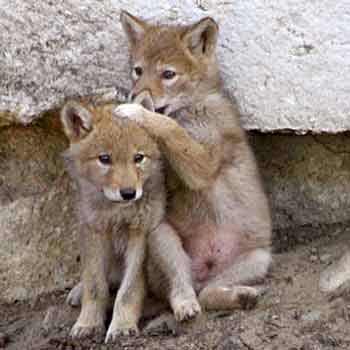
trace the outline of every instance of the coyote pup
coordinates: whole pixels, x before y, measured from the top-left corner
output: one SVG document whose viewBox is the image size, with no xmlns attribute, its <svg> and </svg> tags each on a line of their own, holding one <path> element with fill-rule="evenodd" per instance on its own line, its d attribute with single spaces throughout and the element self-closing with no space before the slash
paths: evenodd
<svg viewBox="0 0 350 350">
<path fill-rule="evenodd" d="M 133 16 L 126 12 L 122 12 L 121 21 L 128 38 L 132 64 L 133 89 L 131 95 L 133 99 L 146 91 L 151 95 L 157 113 L 149 111 L 137 104 L 124 104 L 117 108 L 118 115 L 134 120 L 152 136 L 157 139 L 161 150 L 168 162 L 166 184 L 169 193 L 166 219 L 149 236 L 149 283 L 153 292 L 168 299 L 178 320 L 194 317 L 200 310 L 199 304 L 206 309 L 232 309 L 246 306 L 255 301 L 259 293 L 255 285 L 263 280 L 271 263 L 270 243 L 271 227 L 268 203 L 261 183 L 256 161 L 244 131 L 240 126 L 238 108 L 224 95 L 215 51 L 219 27 L 212 18 L 205 18 L 194 24 L 185 26 L 153 25 Z M 199 293 L 198 302 L 195 291 Z"/>
<path fill-rule="evenodd" d="M 205 18 L 194 24 L 185 26 L 153 25 L 131 15 L 124 11 L 121 15 L 121 21 L 128 38 L 131 57 L 133 86 L 131 97 L 137 101 L 141 95 L 150 94 L 157 113 L 151 112 L 136 104 L 125 104 L 117 107 L 118 116 L 133 119 L 152 136 L 156 139 L 167 161 L 166 174 L 166 186 L 168 191 L 166 219 L 148 236 L 149 254 L 147 261 L 149 287 L 156 296 L 165 298 L 169 301 L 177 320 L 182 321 L 196 316 L 202 309 L 232 309 L 249 306 L 257 300 L 260 291 L 255 286 L 263 281 L 271 264 L 271 223 L 268 204 L 254 156 L 245 133 L 240 125 L 238 107 L 223 93 L 216 53 L 218 26 L 212 18 Z M 79 283 L 70 293 L 68 301 L 71 305 L 79 304 L 81 297 L 81 286 Z"/>
<path fill-rule="evenodd" d="M 70 147 L 65 153 L 71 177 L 77 182 L 79 196 L 78 209 L 80 224 L 80 246 L 82 261 L 82 310 L 71 332 L 72 337 L 81 337 L 104 331 L 110 287 L 120 286 L 114 304 L 112 320 L 106 335 L 106 342 L 113 341 L 120 334 L 130 334 L 138 331 L 137 324 L 141 313 L 145 291 L 144 273 L 143 268 L 146 251 L 147 235 L 158 226 L 164 215 L 165 199 L 161 158 L 157 145 L 146 132 L 131 121 L 122 121 L 114 115 L 115 105 L 106 105 L 98 107 L 90 105 L 82 105 L 76 102 L 68 102 L 61 111 L 61 120 L 66 134 L 70 141 Z"/>
</svg>

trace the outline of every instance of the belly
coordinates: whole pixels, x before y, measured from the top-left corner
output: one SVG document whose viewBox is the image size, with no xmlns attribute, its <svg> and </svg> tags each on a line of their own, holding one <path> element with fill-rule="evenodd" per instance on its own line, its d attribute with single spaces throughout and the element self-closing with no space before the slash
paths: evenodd
<svg viewBox="0 0 350 350">
<path fill-rule="evenodd" d="M 200 284 L 216 276 L 232 265 L 244 249 L 241 241 L 240 243 L 240 229 L 237 224 L 225 222 L 226 223 L 216 224 L 217 220 L 215 211 L 211 202 L 212 198 L 215 193 L 211 194 L 210 200 L 204 195 L 199 192 L 191 192 L 187 189 L 180 187 L 172 194 L 167 219 L 181 237 L 183 244 L 185 250 L 191 259 L 192 265 L 192 273 L 194 281 Z"/>
<path fill-rule="evenodd" d="M 183 239 L 184 248 L 192 260 L 192 271 L 195 282 L 204 282 L 213 277 L 219 274 L 234 263 L 235 260 L 241 252 L 239 237 L 232 226 L 221 227 L 217 227 L 213 224 L 207 223 L 192 228 Z"/>
</svg>

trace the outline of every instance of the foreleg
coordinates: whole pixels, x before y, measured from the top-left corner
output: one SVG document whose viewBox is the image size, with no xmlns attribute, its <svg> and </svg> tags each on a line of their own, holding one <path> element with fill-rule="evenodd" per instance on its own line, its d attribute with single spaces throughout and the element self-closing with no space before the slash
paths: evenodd
<svg viewBox="0 0 350 350">
<path fill-rule="evenodd" d="M 107 278 L 107 267 L 110 261 L 108 246 L 109 244 L 106 234 L 94 231 L 86 225 L 81 235 L 82 276 L 82 284 L 83 288 L 82 299 L 82 308 L 79 317 L 71 331 L 71 336 L 77 338 L 93 335 L 99 333 L 104 332 L 105 328 L 105 322 L 107 307 L 109 296 L 109 290 Z"/>
<path fill-rule="evenodd" d="M 161 294 L 167 298 L 173 310 L 175 317 L 178 321 L 183 321 L 194 317 L 201 312 L 201 310 L 192 284 L 190 260 L 183 248 L 181 241 L 175 230 L 169 224 L 164 222 L 159 225 L 157 229 L 150 233 L 148 241 L 149 247 L 149 260 L 148 278 L 153 293 L 157 296 Z"/>
<path fill-rule="evenodd" d="M 144 264 L 146 248 L 146 238 L 144 232 L 135 231 L 129 232 L 129 239 L 126 254 L 125 270 L 121 285 L 118 291 L 114 305 L 112 320 L 107 333 L 106 342 L 113 341 L 120 335 L 127 335 L 135 333 L 138 333 L 138 326 L 137 325 L 142 312 L 142 308 L 145 294 L 145 287 Z"/>
</svg>

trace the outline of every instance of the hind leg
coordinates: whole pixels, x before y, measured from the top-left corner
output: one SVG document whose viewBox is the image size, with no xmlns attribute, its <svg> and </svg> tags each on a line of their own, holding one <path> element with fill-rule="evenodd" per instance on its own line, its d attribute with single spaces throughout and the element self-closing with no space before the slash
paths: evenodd
<svg viewBox="0 0 350 350">
<path fill-rule="evenodd" d="M 203 309 L 210 310 L 228 310 L 240 308 L 250 308 L 254 306 L 260 293 L 258 289 L 251 286 L 262 281 L 268 271 L 272 259 L 269 249 L 265 249 L 259 248 L 244 254 L 236 261 L 234 265 L 209 281 L 207 285 L 202 289 L 199 295 L 199 302 Z"/>
<path fill-rule="evenodd" d="M 331 296 L 337 296 L 349 291 L 350 287 L 350 252 L 348 252 L 343 255 L 341 259 L 333 264 L 328 268 L 321 274 L 320 281 L 319 285 L 322 292 L 327 293 Z"/>
<path fill-rule="evenodd" d="M 169 224 L 165 222 L 159 225 L 157 229 L 150 233 L 148 240 L 149 249 L 148 280 L 151 290 L 156 296 L 164 298 L 169 302 L 173 310 L 175 317 L 178 321 L 182 321 L 193 318 L 202 311 L 198 302 L 193 286 L 191 275 L 190 260 L 183 248 L 181 241 L 175 230 Z"/>
</svg>

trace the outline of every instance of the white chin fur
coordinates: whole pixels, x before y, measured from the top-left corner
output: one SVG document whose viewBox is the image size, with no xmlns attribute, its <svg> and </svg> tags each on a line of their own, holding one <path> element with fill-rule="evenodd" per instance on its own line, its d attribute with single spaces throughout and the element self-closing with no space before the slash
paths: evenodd
<svg viewBox="0 0 350 350">
<path fill-rule="evenodd" d="M 142 188 L 138 188 L 136 191 L 136 198 L 130 201 L 125 200 L 121 197 L 119 189 L 120 188 L 116 189 L 105 187 L 103 189 L 104 194 L 107 199 L 111 201 L 118 202 L 126 203 L 135 201 L 141 198 L 143 194 L 143 192 Z"/>
<path fill-rule="evenodd" d="M 138 188 L 136 191 L 136 195 L 135 200 L 137 200 L 141 198 L 143 194 L 143 190 L 142 188 Z"/>
<path fill-rule="evenodd" d="M 122 197 L 121 197 L 119 189 L 115 189 L 109 188 L 104 187 L 103 190 L 104 194 L 106 198 L 112 201 L 116 201 L 121 202 L 123 201 Z"/>
</svg>

